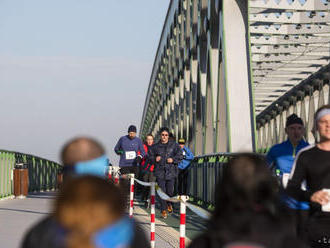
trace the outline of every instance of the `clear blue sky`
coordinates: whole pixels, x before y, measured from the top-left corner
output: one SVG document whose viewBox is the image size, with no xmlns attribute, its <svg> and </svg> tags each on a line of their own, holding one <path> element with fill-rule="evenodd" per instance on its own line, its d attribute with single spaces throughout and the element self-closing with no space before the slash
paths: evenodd
<svg viewBox="0 0 330 248">
<path fill-rule="evenodd" d="M 118 138 L 126 133 L 129 124 L 135 124 L 139 127 L 149 80 L 158 43 L 169 3 L 169 0 L 28 0 L 0 0 L 0 148 L 30 153 L 57 161 L 60 149 L 64 142 L 77 135 L 86 135 L 95 137 L 104 144 L 112 161 L 116 161 L 113 148 Z"/>
</svg>

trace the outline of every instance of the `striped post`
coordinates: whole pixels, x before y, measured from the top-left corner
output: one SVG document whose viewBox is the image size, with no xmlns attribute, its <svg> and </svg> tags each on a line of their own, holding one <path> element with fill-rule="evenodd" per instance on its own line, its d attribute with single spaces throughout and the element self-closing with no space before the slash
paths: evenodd
<svg viewBox="0 0 330 248">
<path fill-rule="evenodd" d="M 155 182 L 151 182 L 151 192 L 150 196 L 151 210 L 151 234 L 150 238 L 151 244 L 151 248 L 155 248 Z"/>
<path fill-rule="evenodd" d="M 120 169 L 118 168 L 119 169 L 115 169 L 113 170 L 114 178 L 114 182 L 115 184 L 119 184 L 119 173 Z"/>
<path fill-rule="evenodd" d="M 112 175 L 113 171 L 112 173 L 112 168 L 113 167 L 109 166 L 108 175 L 108 179 L 111 180 L 112 180 Z"/>
<path fill-rule="evenodd" d="M 180 202 L 180 248 L 185 248 L 185 240 L 186 222 L 186 206 L 187 196 L 180 196 L 181 201 Z"/>
<path fill-rule="evenodd" d="M 130 202 L 129 217 L 132 218 L 133 216 L 133 210 L 134 194 L 134 174 L 130 174 Z"/>
</svg>

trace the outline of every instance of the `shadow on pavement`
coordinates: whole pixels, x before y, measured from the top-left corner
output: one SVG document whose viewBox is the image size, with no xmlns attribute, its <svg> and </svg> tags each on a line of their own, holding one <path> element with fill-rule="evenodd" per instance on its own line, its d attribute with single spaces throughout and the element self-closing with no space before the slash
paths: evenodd
<svg viewBox="0 0 330 248">
<path fill-rule="evenodd" d="M 0 208 L 0 211 L 10 211 L 19 212 L 26 213 L 39 214 L 46 215 L 50 213 L 48 212 L 42 212 L 34 211 L 26 210 L 16 209 L 4 208 Z"/>
</svg>

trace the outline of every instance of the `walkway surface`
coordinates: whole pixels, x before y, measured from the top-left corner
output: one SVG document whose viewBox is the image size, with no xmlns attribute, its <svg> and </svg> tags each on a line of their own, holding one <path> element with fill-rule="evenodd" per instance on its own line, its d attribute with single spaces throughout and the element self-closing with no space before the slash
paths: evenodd
<svg viewBox="0 0 330 248">
<path fill-rule="evenodd" d="M 6 199 L 0 201 L 0 239 L 1 247 L 8 248 L 19 248 L 24 234 L 33 224 L 38 222 L 43 217 L 51 212 L 51 207 L 55 194 L 54 192 L 44 192 L 46 193 L 32 194 L 25 199 Z M 165 220 L 159 219 L 160 215 L 160 211 L 156 211 L 156 244 L 157 248 L 166 248 L 179 247 L 179 214 L 174 213 Z M 187 213 L 187 244 L 194 237 L 203 230 L 205 226 L 205 222 L 189 211 Z M 134 215 L 137 222 L 139 222 L 146 232 L 148 239 L 150 235 L 150 222 L 149 211 L 142 206 L 143 203 L 135 202 Z M 175 212 L 179 212 L 175 206 Z"/>
</svg>

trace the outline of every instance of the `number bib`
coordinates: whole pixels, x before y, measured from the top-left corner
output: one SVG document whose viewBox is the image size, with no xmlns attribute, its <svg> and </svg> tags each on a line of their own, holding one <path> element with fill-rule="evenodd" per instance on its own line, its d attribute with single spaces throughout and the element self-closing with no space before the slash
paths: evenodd
<svg viewBox="0 0 330 248">
<path fill-rule="evenodd" d="M 324 205 L 322 205 L 322 211 L 325 212 L 330 212 L 330 202 Z M 324 191 L 328 193 L 329 195 L 330 193 L 330 189 L 322 189 L 322 191 Z"/>
<path fill-rule="evenodd" d="M 125 152 L 125 156 L 127 160 L 131 160 L 136 158 L 136 152 L 134 151 L 127 151 L 129 152 Z"/>
</svg>

